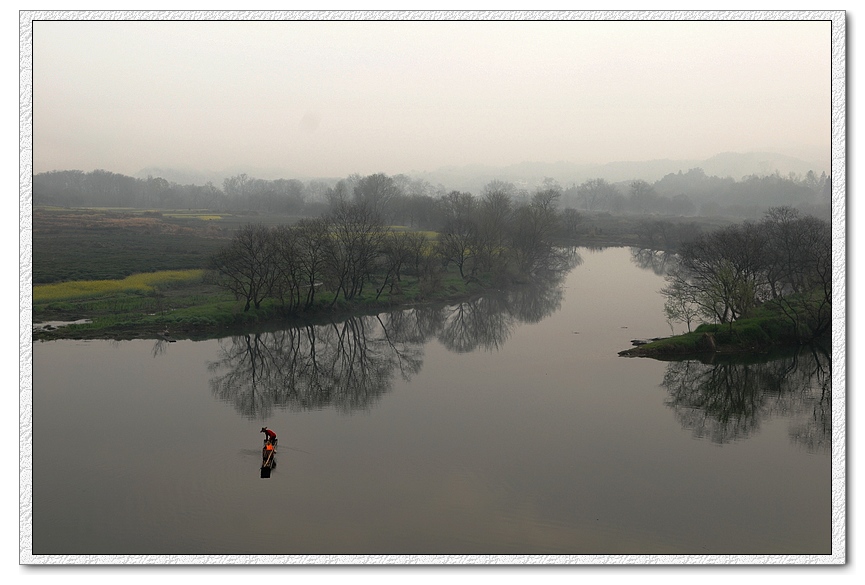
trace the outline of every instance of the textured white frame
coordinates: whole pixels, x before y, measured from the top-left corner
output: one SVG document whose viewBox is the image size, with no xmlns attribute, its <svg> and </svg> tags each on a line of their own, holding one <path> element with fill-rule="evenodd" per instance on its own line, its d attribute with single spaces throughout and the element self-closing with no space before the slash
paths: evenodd
<svg viewBox="0 0 865 585">
<path fill-rule="evenodd" d="M 19 13 L 19 99 L 20 104 L 19 176 L 19 299 L 19 511 L 19 563 L 23 565 L 156 565 L 253 564 L 276 565 L 595 565 L 836 565 L 847 563 L 846 350 L 846 17 L 845 11 L 441 11 L 239 11 L 215 12 L 190 11 L 24 11 Z M 336 19 L 439 20 L 495 19 L 532 20 L 816 20 L 832 22 L 832 157 L 833 313 L 832 359 L 833 363 L 832 466 L 832 555 L 472 555 L 454 556 L 432 555 L 300 555 L 33 555 L 32 550 L 32 347 L 32 48 L 33 20 L 50 19 L 62 20 L 233 20 Z"/>
</svg>

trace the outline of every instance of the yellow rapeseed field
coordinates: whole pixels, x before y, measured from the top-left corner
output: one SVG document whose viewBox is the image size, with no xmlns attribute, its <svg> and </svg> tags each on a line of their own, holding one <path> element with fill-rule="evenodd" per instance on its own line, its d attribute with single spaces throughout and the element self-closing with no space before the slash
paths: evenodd
<svg viewBox="0 0 865 585">
<path fill-rule="evenodd" d="M 128 292 L 138 292 L 147 293 L 159 287 L 175 283 L 190 282 L 201 278 L 204 271 L 200 269 L 191 270 L 177 270 L 135 274 L 123 279 L 107 280 L 75 281 L 37 285 L 33 286 L 33 302 L 47 302 L 100 296 Z"/>
</svg>

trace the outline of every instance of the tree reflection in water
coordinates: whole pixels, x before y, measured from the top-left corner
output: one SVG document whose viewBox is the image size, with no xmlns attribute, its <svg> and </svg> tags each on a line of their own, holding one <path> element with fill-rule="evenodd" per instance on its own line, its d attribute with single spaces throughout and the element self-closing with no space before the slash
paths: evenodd
<svg viewBox="0 0 865 585">
<path fill-rule="evenodd" d="M 790 438 L 811 452 L 828 451 L 831 446 L 831 360 L 826 349 L 818 345 L 805 346 L 773 359 L 748 363 L 727 358 L 708 364 L 692 360 L 669 363 L 662 384 L 670 394 L 666 402 L 684 427 L 691 430 L 696 437 L 709 439 L 716 443 L 722 444 L 745 438 L 758 431 L 762 421 L 774 416 L 783 416 L 793 420 L 789 432 Z"/>
<path fill-rule="evenodd" d="M 216 398 L 233 404 L 238 411 L 250 418 L 267 417 L 275 407 L 299 411 L 333 407 L 344 412 L 370 408 L 392 385 L 396 375 L 407 381 L 422 369 L 424 344 L 435 338 L 451 351 L 496 350 L 505 342 L 518 322 L 535 322 L 559 309 L 563 298 L 562 282 L 566 272 L 556 271 L 510 290 L 484 296 L 453 306 L 426 307 L 396 311 L 375 316 L 354 317 L 325 325 L 310 325 L 272 332 L 251 333 L 220 340 L 218 359 L 208 364 L 211 388 Z M 575 266 L 580 260 L 576 252 L 570 251 L 568 266 Z"/>
<path fill-rule="evenodd" d="M 674 265 L 676 256 L 675 253 L 662 250 L 657 250 L 646 248 L 641 248 L 631 247 L 631 259 L 640 269 L 650 270 L 655 274 L 659 276 L 665 276 Z"/>
</svg>

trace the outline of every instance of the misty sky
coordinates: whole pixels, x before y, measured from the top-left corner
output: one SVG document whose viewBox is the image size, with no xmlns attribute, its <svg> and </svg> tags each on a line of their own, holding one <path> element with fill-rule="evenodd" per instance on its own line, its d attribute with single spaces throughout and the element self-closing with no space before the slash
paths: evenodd
<svg viewBox="0 0 865 585">
<path fill-rule="evenodd" d="M 773 150 L 828 163 L 831 137 L 831 22 L 779 21 L 411 22 L 66 21 L 33 23 L 33 171 L 102 169 L 131 175 L 148 166 L 219 170 L 242 167 L 287 169 L 286 177 L 342 177 L 352 173 L 405 173 L 473 163 L 503 166 L 525 161 L 595 163 L 626 160 L 703 159 L 724 151 Z"/>
</svg>

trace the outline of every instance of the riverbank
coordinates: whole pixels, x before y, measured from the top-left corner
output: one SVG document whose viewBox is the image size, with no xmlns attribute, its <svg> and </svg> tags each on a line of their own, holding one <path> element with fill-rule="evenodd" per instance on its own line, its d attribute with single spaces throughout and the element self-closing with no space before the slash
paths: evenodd
<svg viewBox="0 0 865 585">
<path fill-rule="evenodd" d="M 779 347 L 798 345 L 803 342 L 802 336 L 797 334 L 791 322 L 782 315 L 766 310 L 760 316 L 741 319 L 733 323 L 723 324 L 701 324 L 693 332 L 660 339 L 621 351 L 617 354 L 624 357 L 648 357 L 658 359 L 674 359 L 719 354 L 756 354 L 767 353 Z"/>
<path fill-rule="evenodd" d="M 123 286 L 124 281 L 95 281 L 62 284 L 69 289 L 77 288 L 78 292 L 69 292 L 61 297 L 47 285 L 34 286 L 33 319 L 33 341 L 44 341 L 62 339 L 163 339 L 171 341 L 186 339 L 202 340 L 267 328 L 289 327 L 297 324 L 321 323 L 354 315 L 374 314 L 389 309 L 468 300 L 491 289 L 489 284 L 476 279 L 466 282 L 455 273 L 445 273 L 439 286 L 434 291 L 422 290 L 418 279 L 408 276 L 391 292 L 383 292 L 377 299 L 374 291 L 367 292 L 351 302 L 341 300 L 334 304 L 331 294 L 321 293 L 312 308 L 288 314 L 277 301 L 266 301 L 257 309 L 243 310 L 243 302 L 237 300 L 228 292 L 205 279 L 202 271 L 190 271 L 185 278 L 160 278 L 161 273 L 150 274 L 147 286 Z"/>
<path fill-rule="evenodd" d="M 300 217 L 217 213 L 203 210 L 77 209 L 38 207 L 33 216 L 33 339 L 162 338 L 206 337 L 270 326 L 272 322 L 323 320 L 354 314 L 368 314 L 394 308 L 462 301 L 500 286 L 500 280 L 486 276 L 466 283 L 454 268 L 420 283 L 417 278 L 403 277 L 398 286 L 379 295 L 372 289 L 346 303 L 342 298 L 337 303 L 323 290 L 312 307 L 289 314 L 277 299 L 267 299 L 258 307 L 245 312 L 231 293 L 205 280 L 202 268 L 213 254 L 227 245 L 241 228 L 254 222 L 269 226 L 294 225 Z M 711 218 L 655 218 L 586 213 L 561 245 L 596 248 L 610 246 L 648 246 L 653 248 L 676 244 L 679 236 L 706 229 L 725 221 Z M 652 229 L 670 228 L 659 241 Z"/>
</svg>

